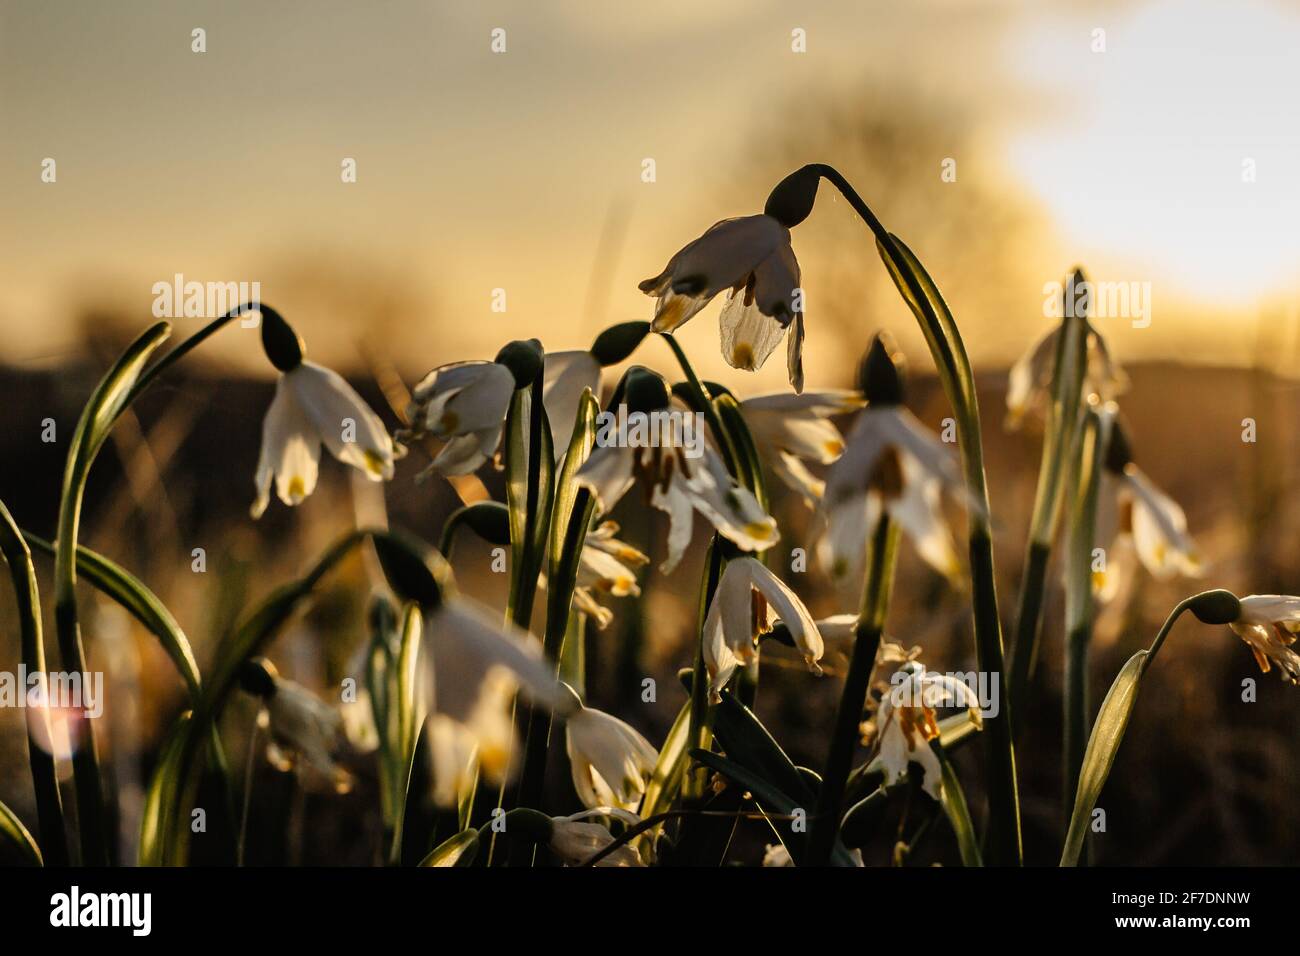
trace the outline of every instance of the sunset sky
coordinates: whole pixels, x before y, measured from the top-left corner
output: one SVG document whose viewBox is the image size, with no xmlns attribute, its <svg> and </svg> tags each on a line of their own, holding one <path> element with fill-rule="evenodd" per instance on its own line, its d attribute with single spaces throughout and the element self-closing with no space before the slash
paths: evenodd
<svg viewBox="0 0 1300 956">
<path fill-rule="evenodd" d="M 445 360 L 490 356 L 505 339 L 538 334 L 552 349 L 585 345 L 605 324 L 651 314 L 635 283 L 658 272 L 672 252 L 717 219 L 759 211 L 804 123 L 828 110 L 863 115 L 882 103 L 922 101 L 963 131 L 958 182 L 937 187 L 945 152 L 923 153 L 887 182 L 853 178 L 869 201 L 926 188 L 934 198 L 890 212 L 889 227 L 912 243 L 950 297 L 978 361 L 1004 364 L 1043 326 L 1041 286 L 1082 261 L 1101 279 L 1152 282 L 1151 328 L 1114 330 L 1122 355 L 1249 361 L 1259 319 L 1294 321 L 1300 274 L 1300 110 L 1300 5 L 1269 0 L 1049 4 L 932 0 L 903 3 L 660 0 L 650 6 L 534 0 L 523 2 L 31 2 L 0 0 L 0 320 L 6 332 L 0 360 L 24 366 L 52 363 L 77 350 L 81 316 L 119 312 L 133 329 L 148 321 L 156 281 L 261 281 L 263 296 L 299 326 L 313 354 L 347 366 L 364 346 L 413 376 Z M 839 376 L 875 326 L 908 326 L 902 304 L 868 308 L 846 348 L 844 324 L 818 326 L 818 303 L 838 296 L 826 246 L 879 282 L 883 274 L 866 233 L 847 232 L 847 206 L 826 200 L 794 236 L 808 286 L 808 365 Z M 988 265 L 1007 237 L 977 224 L 954 236 L 943 203 L 959 201 L 969 169 L 993 199 L 1028 211 L 1013 270 Z M 710 373 L 717 373 L 715 305 L 681 332 Z M 262 367 L 249 341 L 231 332 L 212 352 Z M 774 361 L 753 386 L 779 387 L 783 374 Z M 206 29 L 207 53 L 191 53 L 192 29 Z M 357 183 L 340 182 L 341 162 L 356 159 Z M 490 311 L 494 288 L 507 290 L 507 312 Z M 40 181 L 44 158 L 56 159 L 57 182 Z M 506 30 L 506 52 L 491 52 L 492 29 Z M 805 30 L 807 53 L 791 51 L 792 30 Z M 644 159 L 655 160 L 655 182 L 642 182 Z M 1002 285 L 993 299 L 980 284 Z"/>
</svg>

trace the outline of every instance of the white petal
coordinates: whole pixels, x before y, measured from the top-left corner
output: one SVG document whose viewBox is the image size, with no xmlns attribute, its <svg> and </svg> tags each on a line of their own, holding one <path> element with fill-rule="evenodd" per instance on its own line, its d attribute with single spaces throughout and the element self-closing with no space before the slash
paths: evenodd
<svg viewBox="0 0 1300 956">
<path fill-rule="evenodd" d="M 1010 370 L 1006 395 L 1008 414 L 1007 423 L 1009 427 L 1015 427 L 1032 404 L 1041 398 L 1042 392 L 1050 383 L 1061 325 L 1056 324 L 1033 344 L 1016 362 Z"/>
<path fill-rule="evenodd" d="M 589 351 L 581 350 L 546 353 L 544 370 L 543 401 L 552 433 L 553 445 L 557 460 L 563 456 L 571 439 L 582 395 L 588 389 L 599 399 L 601 367 Z"/>
<path fill-rule="evenodd" d="M 1140 558 L 1149 571 L 1158 578 L 1166 578 L 1176 573 L 1194 576 L 1199 573 L 1199 561 L 1195 554 L 1195 547 L 1186 531 L 1186 519 L 1183 510 L 1169 497 L 1155 487 L 1140 469 L 1130 464 L 1126 469 L 1124 477 L 1133 496 L 1133 538 Z"/>
<path fill-rule="evenodd" d="M 587 460 L 576 473 L 575 479 L 578 484 L 590 488 L 600 515 L 608 514 L 632 485 L 634 480 L 633 471 L 636 449 L 617 444 L 594 447 Z"/>
<path fill-rule="evenodd" d="M 810 667 L 820 671 L 816 664 L 823 655 L 824 649 L 820 631 L 805 605 L 795 592 L 762 563 L 752 558 L 742 558 L 728 563 L 728 568 L 742 560 L 749 564 L 749 572 L 753 585 L 766 599 L 779 619 L 786 625 L 797 647 Z"/>
<path fill-rule="evenodd" d="M 265 510 L 270 482 L 274 476 L 278 498 L 287 505 L 296 505 L 311 493 L 316 484 L 320 447 L 320 439 L 311 420 L 299 405 L 292 388 L 283 375 L 277 383 L 276 392 L 263 423 L 262 443 L 255 481 L 259 494 L 251 511 L 256 518 Z"/>
<path fill-rule="evenodd" d="M 786 333 L 787 327 L 775 318 L 763 314 L 756 299 L 745 305 L 746 291 L 729 294 L 719 320 L 721 348 L 724 359 L 734 368 L 751 371 L 761 368 Z"/>
<path fill-rule="evenodd" d="M 1256 624 L 1300 622 L 1300 597 L 1285 595 L 1252 595 L 1241 598 L 1241 621 Z"/>
<path fill-rule="evenodd" d="M 326 446 L 337 459 L 360 470 L 374 481 L 392 479 L 394 452 L 392 442 L 381 420 L 348 383 L 334 371 L 310 362 L 305 362 L 283 377 L 293 387 L 298 403 L 312 421 Z M 349 433 L 352 440 L 344 440 Z"/>
</svg>

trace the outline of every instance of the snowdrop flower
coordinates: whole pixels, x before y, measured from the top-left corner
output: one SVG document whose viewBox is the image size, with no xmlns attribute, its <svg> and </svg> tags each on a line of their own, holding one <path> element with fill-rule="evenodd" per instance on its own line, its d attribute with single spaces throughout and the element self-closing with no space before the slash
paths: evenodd
<svg viewBox="0 0 1300 956">
<path fill-rule="evenodd" d="M 868 541 L 884 509 L 910 538 L 924 560 L 943 575 L 954 578 L 961 568 L 940 508 L 941 491 L 968 506 L 972 505 L 953 454 L 902 405 L 902 381 L 882 337 L 876 336 L 864 364 L 864 390 L 870 404 L 858 416 L 847 437 L 845 451 L 829 468 L 820 510 L 826 521 L 826 531 L 819 543 L 819 558 L 834 578 L 858 577 L 865 561 L 864 542 Z"/>
<path fill-rule="evenodd" d="M 552 818 L 552 828 L 549 848 L 567 865 L 580 865 L 613 842 L 614 838 L 607 827 L 601 824 L 581 822 L 599 816 L 617 818 L 629 826 L 641 822 L 636 814 L 617 807 L 601 806 L 570 815 Z M 628 843 L 617 848 L 593 865 L 603 867 L 638 867 L 644 865 L 636 849 Z"/>
<path fill-rule="evenodd" d="M 255 477 L 257 496 L 250 510 L 253 518 L 261 517 L 268 505 L 273 479 L 279 500 L 292 507 L 302 502 L 315 488 L 322 443 L 338 461 L 351 465 L 375 481 L 391 479 L 394 469 L 395 447 L 381 420 L 342 377 L 328 368 L 304 360 L 302 340 L 274 310 L 262 306 L 262 342 L 268 358 L 281 373 L 263 423 L 261 446 Z"/>
<path fill-rule="evenodd" d="M 599 514 L 606 516 L 639 478 L 649 497 L 649 504 L 669 516 L 668 556 L 660 568 L 666 573 L 675 568 L 691 539 L 694 511 L 703 515 L 718 532 L 746 551 L 764 550 L 780 539 L 775 520 L 765 512 L 752 493 L 734 480 L 716 450 L 706 442 L 700 444 L 701 457 L 691 458 L 673 437 L 670 423 L 655 416 L 649 422 L 663 427 L 643 443 L 625 442 L 598 444 L 576 475 L 577 482 L 591 490 Z M 661 378 L 643 369 L 631 369 L 627 377 L 627 403 L 631 411 L 663 411 L 669 404 L 668 393 Z"/>
<path fill-rule="evenodd" d="M 590 618 L 602 630 L 612 619 L 612 612 L 597 601 L 597 595 L 610 595 L 616 597 L 639 596 L 641 592 L 633 568 L 642 566 L 650 562 L 648 556 L 630 545 L 617 539 L 618 525 L 611 521 L 606 521 L 588 533 L 580 556 L 574 598 L 575 607 Z"/>
<path fill-rule="evenodd" d="M 571 438 L 583 393 L 589 389 L 598 399 L 600 394 L 601 364 L 589 350 L 574 350 L 546 354 L 543 378 L 543 401 L 552 433 L 553 448 L 557 461 L 565 453 Z"/>
<path fill-rule="evenodd" d="M 1010 369 L 1006 396 L 1007 414 L 1005 425 L 1010 429 L 1018 428 L 1027 413 L 1032 410 L 1040 412 L 1049 405 L 1051 385 L 1063 323 L 1057 323 L 1030 348 Z M 1084 397 L 1095 395 L 1103 402 L 1112 400 L 1127 388 L 1128 380 L 1124 372 L 1112 359 L 1103 337 L 1089 323 L 1087 334 L 1088 352 L 1083 391 Z"/>
<path fill-rule="evenodd" d="M 1292 648 L 1300 627 L 1300 597 L 1277 595 L 1251 595 L 1240 599 L 1240 613 L 1237 619 L 1229 623 L 1230 627 L 1250 648 L 1262 673 L 1269 673 L 1272 663 L 1278 664 L 1279 674 L 1284 681 L 1300 685 L 1300 656 Z"/>
<path fill-rule="evenodd" d="M 1196 547 L 1188 533 L 1185 513 L 1175 501 L 1156 487 L 1132 459 L 1129 443 L 1120 422 L 1116 419 L 1112 421 L 1099 498 L 1096 524 L 1098 541 L 1107 543 L 1107 568 L 1093 574 L 1094 590 L 1103 601 L 1113 595 L 1118 585 L 1115 562 L 1108 560 L 1113 551 L 1119 557 L 1131 547 L 1142 565 L 1158 580 L 1167 580 L 1178 574 L 1193 577 L 1200 576 L 1202 569 Z"/>
<path fill-rule="evenodd" d="M 338 793 L 345 793 L 351 788 L 351 777 L 334 759 L 340 748 L 343 726 L 343 716 L 335 709 L 322 702 L 304 687 L 281 677 L 272 663 L 264 658 L 255 658 L 245 663 L 240 673 L 240 683 L 244 690 L 262 699 L 263 712 L 258 722 L 269 731 L 270 740 L 267 746 L 267 758 L 279 771 L 288 772 L 294 768 L 298 757 L 315 770 L 331 780 Z"/>
<path fill-rule="evenodd" d="M 570 692 L 573 710 L 567 717 L 566 743 L 575 789 L 585 807 L 615 806 L 629 811 L 638 806 L 658 759 L 658 752 L 640 733 L 623 721 L 599 710 L 583 706 L 575 693 Z"/>
<path fill-rule="evenodd" d="M 703 653 L 710 680 L 710 697 L 716 703 L 720 698 L 720 692 L 739 665 L 755 659 L 758 653 L 757 639 L 778 619 L 784 624 L 796 649 L 801 653 L 810 671 L 820 675 L 819 661 L 823 653 L 823 639 L 808 610 L 794 592 L 757 559 L 739 556 L 727 562 L 704 623 Z"/>
<path fill-rule="evenodd" d="M 739 403 L 742 415 L 760 449 L 783 482 L 802 495 L 810 506 L 815 507 L 824 490 L 824 482 L 812 474 L 805 463 L 830 464 L 839 458 L 844 449 L 844 440 L 838 428 L 829 420 L 831 416 L 859 409 L 866 403 L 857 392 L 836 390 L 796 395 L 778 393 L 752 397 Z"/>
<path fill-rule="evenodd" d="M 720 317 L 722 355 L 732 367 L 751 371 L 759 369 L 790 329 L 787 345 L 788 375 L 797 392 L 802 390 L 803 377 L 802 364 L 803 324 L 799 266 L 793 251 L 789 228 L 772 215 L 763 214 L 720 221 L 675 254 L 661 273 L 640 283 L 640 290 L 657 298 L 652 330 L 671 334 L 722 292 L 730 290 Z"/>
<path fill-rule="evenodd" d="M 427 470 L 446 476 L 470 474 L 495 455 L 501 436 L 507 411 L 515 390 L 531 385 L 542 371 L 544 358 L 540 343 L 530 340 L 512 342 L 503 347 L 493 361 L 468 361 L 449 364 L 431 371 L 414 387 L 406 415 L 410 424 L 409 439 L 429 434 L 446 443 Z"/>
<path fill-rule="evenodd" d="M 884 696 L 876 716 L 880 745 L 879 755 L 886 785 L 891 785 L 907 772 L 909 763 L 915 763 L 924 770 L 923 790 L 936 800 L 940 799 L 942 786 L 942 770 L 937 757 L 928 743 L 940 735 L 934 708 L 940 706 L 966 707 L 978 726 L 980 719 L 980 706 L 976 696 L 969 686 L 954 677 L 926 671 L 921 664 L 908 664 L 894 675 L 892 691 Z"/>
</svg>

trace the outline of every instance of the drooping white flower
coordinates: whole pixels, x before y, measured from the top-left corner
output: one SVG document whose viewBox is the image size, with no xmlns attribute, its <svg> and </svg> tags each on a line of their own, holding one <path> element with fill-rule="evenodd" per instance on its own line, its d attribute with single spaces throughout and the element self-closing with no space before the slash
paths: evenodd
<svg viewBox="0 0 1300 956">
<path fill-rule="evenodd" d="M 727 562 L 705 619 L 703 635 L 703 653 L 710 680 L 710 696 L 715 702 L 720 699 L 720 692 L 739 665 L 755 658 L 758 653 L 757 637 L 771 629 L 772 622 L 779 620 L 784 623 L 796 648 L 802 655 L 810 671 L 821 674 L 819 663 L 824 649 L 822 637 L 810 613 L 795 593 L 758 560 L 740 556 Z"/>
<path fill-rule="evenodd" d="M 855 578 L 861 574 L 865 559 L 865 546 L 884 508 L 903 530 L 926 562 L 945 576 L 955 577 L 961 568 L 940 505 L 943 491 L 966 506 L 971 503 L 952 453 L 901 405 L 875 404 L 860 412 L 847 438 L 844 453 L 829 468 L 820 510 L 826 520 L 826 531 L 819 543 L 819 558 L 833 578 Z"/>
<path fill-rule="evenodd" d="M 335 458 L 362 471 L 370 480 L 388 480 L 394 473 L 395 447 L 381 420 L 342 377 L 328 368 L 304 360 L 279 376 L 274 397 L 264 419 L 260 452 L 255 478 L 257 496 L 250 510 L 254 518 L 260 517 L 268 505 L 273 479 L 278 497 L 285 505 L 296 506 L 315 488 L 322 442 Z"/>
<path fill-rule="evenodd" d="M 279 675 L 274 665 L 263 658 L 246 663 L 240 673 L 241 686 L 261 699 L 263 710 L 258 722 L 268 730 L 267 759 L 279 770 L 286 773 L 296 767 L 298 758 L 331 781 L 338 793 L 347 792 L 351 786 L 351 776 L 335 761 L 342 744 L 343 718 L 339 711 L 320 700 L 304 687 Z"/>
<path fill-rule="evenodd" d="M 615 838 L 604 824 L 582 822 L 597 816 L 617 818 L 629 826 L 640 822 L 639 816 L 618 807 L 599 806 L 570 815 L 552 818 L 552 830 L 549 848 L 567 865 L 580 865 L 613 842 Z M 636 849 L 629 843 L 614 850 L 594 865 L 601 867 L 638 867 L 644 865 Z"/>
<path fill-rule="evenodd" d="M 463 597 L 453 597 L 428 614 L 422 634 L 432 677 L 432 703 L 429 730 L 435 776 L 435 803 L 448 807 L 466 781 L 471 757 L 477 755 L 478 766 L 486 780 L 498 784 L 511 778 L 518 749 L 511 708 L 516 690 L 536 704 L 566 712 L 570 702 L 542 655 L 538 639 L 518 629 L 504 627 L 487 611 Z"/>
<path fill-rule="evenodd" d="M 543 388 L 543 401 L 552 433 L 554 453 L 558 461 L 568 448 L 584 391 L 589 390 L 599 399 L 600 393 L 601 365 L 587 349 L 548 353 L 545 357 Z"/>
<path fill-rule="evenodd" d="M 1267 674 L 1271 669 L 1271 663 L 1277 663 L 1282 680 L 1294 684 L 1300 684 L 1300 656 L 1292 648 L 1300 628 L 1300 597 L 1285 595 L 1251 595 L 1240 599 L 1241 611 L 1238 620 L 1230 623 L 1230 627 L 1250 648 L 1261 671 Z"/>
<path fill-rule="evenodd" d="M 1010 369 L 1006 397 L 1007 412 L 1006 427 L 1016 429 L 1030 410 L 1043 410 L 1050 400 L 1049 395 L 1061 330 L 1059 322 L 1035 343 Z M 1127 376 L 1112 359 L 1103 337 L 1089 325 L 1087 336 L 1088 354 L 1083 391 L 1084 397 L 1095 395 L 1103 402 L 1112 400 L 1127 388 Z"/>
<path fill-rule="evenodd" d="M 432 471 L 449 476 L 471 474 L 496 453 L 504 425 L 504 419 L 516 386 L 514 375 L 503 363 L 484 361 L 466 361 L 443 366 L 430 372 L 413 389 L 407 416 L 414 434 L 428 433 L 446 442 L 429 467 Z"/>
<path fill-rule="evenodd" d="M 880 749 L 879 756 L 886 785 L 891 785 L 907 772 L 909 763 L 918 764 L 924 771 L 923 790 L 936 800 L 940 799 L 942 787 L 942 768 L 928 741 L 937 739 L 940 733 L 935 714 L 935 707 L 967 707 L 978 726 L 980 719 L 980 705 L 977 697 L 968 685 L 952 676 L 926 671 L 922 665 L 912 663 L 899 670 L 891 682 L 892 688 L 883 698 L 876 715 Z"/>
<path fill-rule="evenodd" d="M 629 811 L 637 807 L 658 759 L 658 752 L 644 737 L 627 723 L 607 713 L 578 704 L 578 709 L 567 716 L 566 745 L 575 789 L 585 807 L 613 806 Z"/>
<path fill-rule="evenodd" d="M 772 217 L 764 214 L 720 221 L 675 254 L 661 273 L 640 283 L 641 291 L 657 297 L 653 331 L 672 333 L 722 292 L 730 290 L 720 321 L 722 355 L 733 368 L 758 370 L 790 329 L 787 347 L 788 375 L 797 392 L 802 390 L 803 316 L 799 290 L 800 270 L 792 249 L 789 229 Z"/>
<path fill-rule="evenodd" d="M 648 556 L 630 545 L 617 539 L 618 524 L 607 520 L 588 533 L 580 555 L 574 598 L 575 607 L 594 621 L 598 628 L 604 629 L 612 618 L 612 612 L 597 601 L 597 595 L 609 595 L 614 597 L 639 596 L 641 592 L 633 568 L 642 566 L 650 562 Z"/>
<path fill-rule="evenodd" d="M 861 408 L 865 402 L 859 393 L 845 390 L 834 390 L 796 395 L 777 393 L 752 397 L 739 403 L 742 415 L 762 453 L 782 481 L 802 495 L 809 505 L 815 507 L 824 490 L 824 483 L 808 469 L 806 462 L 827 465 L 838 459 L 844 449 L 844 439 L 838 428 L 829 420 L 831 416 Z"/>
<path fill-rule="evenodd" d="M 1097 539 L 1106 549 L 1106 566 L 1093 572 L 1094 591 L 1103 600 L 1109 598 L 1118 586 L 1116 576 L 1124 565 L 1123 556 L 1131 548 L 1142 565 L 1158 580 L 1167 580 L 1178 574 L 1193 577 L 1201 576 L 1202 568 L 1196 547 L 1188 532 L 1185 514 L 1177 503 L 1154 485 L 1141 469 L 1129 460 L 1116 471 L 1106 470 L 1103 474 L 1096 521 Z"/>
<path fill-rule="evenodd" d="M 703 515 L 718 532 L 746 551 L 764 550 L 780 539 L 775 520 L 765 512 L 752 493 L 734 480 L 716 451 L 706 442 L 701 444 L 699 458 L 691 458 L 682 447 L 674 445 L 670 427 L 664 421 L 662 434 L 652 437 L 646 444 L 614 443 L 597 446 L 575 476 L 578 483 L 590 489 L 600 515 L 608 514 L 639 477 L 649 496 L 649 503 L 669 516 L 668 555 L 660 568 L 666 573 L 675 568 L 691 539 L 694 511 Z"/>
</svg>

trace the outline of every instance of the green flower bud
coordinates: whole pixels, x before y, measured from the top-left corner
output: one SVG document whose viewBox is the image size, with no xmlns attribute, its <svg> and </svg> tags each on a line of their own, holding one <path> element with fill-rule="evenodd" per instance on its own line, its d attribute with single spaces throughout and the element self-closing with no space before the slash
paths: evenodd
<svg viewBox="0 0 1300 956">
<path fill-rule="evenodd" d="M 264 353 L 273 366 L 281 372 L 286 373 L 294 370 L 303 362 L 305 346 L 301 338 L 277 311 L 263 304 L 259 310 L 261 314 L 261 337 Z"/>
<path fill-rule="evenodd" d="M 527 387 L 535 381 L 543 368 L 544 358 L 544 351 L 540 342 L 536 339 L 512 341 L 502 348 L 494 359 L 496 363 L 503 365 L 509 369 L 514 377 L 517 389 Z"/>
<path fill-rule="evenodd" d="M 812 166 L 804 166 L 784 178 L 772 191 L 767 200 L 764 210 L 765 214 L 775 219 L 787 228 L 793 228 L 805 220 L 813 208 L 820 179 L 820 173 Z"/>
<path fill-rule="evenodd" d="M 611 326 L 600 333 L 591 346 L 590 353 L 603 368 L 625 361 L 638 347 L 650 330 L 650 323 L 643 321 L 630 321 Z"/>
<path fill-rule="evenodd" d="M 1241 602 L 1232 592 L 1222 589 L 1216 589 L 1201 593 L 1188 600 L 1187 608 L 1203 623 L 1214 625 L 1225 625 L 1237 621 L 1241 614 Z"/>
<path fill-rule="evenodd" d="M 642 366 L 632 366 L 627 371 L 616 388 L 610 404 L 612 408 L 616 408 L 621 404 L 626 404 L 629 412 L 643 412 L 647 413 L 667 408 L 670 403 L 670 393 L 665 381 L 660 375 Z"/>
<path fill-rule="evenodd" d="M 902 355 L 894 350 L 892 341 L 883 333 L 878 333 L 873 339 L 867 353 L 859 364 L 858 375 L 858 387 L 871 405 L 899 405 L 903 403 L 905 394 L 903 372 L 905 365 Z"/>
<path fill-rule="evenodd" d="M 256 657 L 242 662 L 238 672 L 238 683 L 245 692 L 266 700 L 275 694 L 278 672 L 273 663 L 264 657 Z"/>
<path fill-rule="evenodd" d="M 435 550 L 416 537 L 400 531 L 391 530 L 373 535 L 374 547 L 388 584 L 401 600 L 417 602 L 426 612 L 438 608 L 442 602 L 442 584 L 447 574 L 444 562 Z"/>
<path fill-rule="evenodd" d="M 508 545 L 510 541 L 509 510 L 507 506 L 499 502 L 491 501 L 483 501 L 462 507 L 447 520 L 465 524 L 481 538 L 493 545 Z"/>
</svg>

